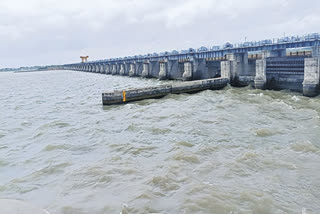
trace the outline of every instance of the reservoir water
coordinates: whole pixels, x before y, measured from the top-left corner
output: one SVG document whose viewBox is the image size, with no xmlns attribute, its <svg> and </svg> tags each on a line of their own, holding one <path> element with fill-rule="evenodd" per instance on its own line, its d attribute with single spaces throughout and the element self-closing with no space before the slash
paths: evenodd
<svg viewBox="0 0 320 214">
<path fill-rule="evenodd" d="M 104 75 L 67 71 L 51 71 L 28 73 L 0 73 L 0 198 L 22 199 L 48 210 L 51 214 L 166 213 L 215 213 L 220 214 L 255 213 L 297 213 L 301 214 L 320 213 L 320 98 L 307 98 L 295 93 L 284 91 L 279 92 L 227 87 L 218 91 L 205 91 L 195 94 L 170 95 L 162 99 L 154 99 L 135 102 L 125 105 L 102 107 L 101 94 L 104 91 L 156 85 L 165 83 L 157 80 Z"/>
</svg>

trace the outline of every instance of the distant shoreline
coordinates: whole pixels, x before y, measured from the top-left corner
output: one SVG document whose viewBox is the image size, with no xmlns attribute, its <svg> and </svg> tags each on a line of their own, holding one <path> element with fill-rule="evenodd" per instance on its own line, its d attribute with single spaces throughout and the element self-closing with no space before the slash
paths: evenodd
<svg viewBox="0 0 320 214">
<path fill-rule="evenodd" d="M 45 71 L 43 70 L 33 70 L 29 71 L 15 71 L 12 73 L 21 73 L 32 72 L 36 72 Z"/>
</svg>

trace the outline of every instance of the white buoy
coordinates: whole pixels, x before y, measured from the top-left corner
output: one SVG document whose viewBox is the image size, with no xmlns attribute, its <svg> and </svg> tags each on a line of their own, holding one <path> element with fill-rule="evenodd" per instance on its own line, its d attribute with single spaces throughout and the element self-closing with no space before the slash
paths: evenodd
<svg viewBox="0 0 320 214">
<path fill-rule="evenodd" d="M 32 205 L 22 201 L 10 199 L 0 199 L 0 209 L 1 209 L 0 213 L 3 214 L 50 214 L 49 212 L 43 209 L 39 208 L 36 207 Z"/>
</svg>

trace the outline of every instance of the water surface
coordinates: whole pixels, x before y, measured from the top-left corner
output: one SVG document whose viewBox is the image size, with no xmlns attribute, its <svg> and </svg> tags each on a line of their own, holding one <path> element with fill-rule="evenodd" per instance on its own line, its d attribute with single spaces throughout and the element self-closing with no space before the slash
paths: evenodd
<svg viewBox="0 0 320 214">
<path fill-rule="evenodd" d="M 134 87 L 150 86 L 164 83 L 153 79 L 144 79 L 66 71 L 52 71 L 50 72 L 18 73 L 0 73 L 0 198 L 12 198 L 25 200 L 45 208 L 53 214 L 112 213 L 285 213 L 320 213 L 320 97 L 310 99 L 295 93 L 283 91 L 279 92 L 227 87 L 219 91 L 206 91 L 190 95 L 170 95 L 162 99 L 140 101 L 124 105 L 102 107 L 101 92 Z"/>
</svg>

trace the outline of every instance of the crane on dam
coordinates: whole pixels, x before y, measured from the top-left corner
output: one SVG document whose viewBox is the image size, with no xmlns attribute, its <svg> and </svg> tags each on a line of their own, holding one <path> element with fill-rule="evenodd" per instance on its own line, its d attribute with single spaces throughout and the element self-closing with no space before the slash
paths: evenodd
<svg viewBox="0 0 320 214">
<path fill-rule="evenodd" d="M 87 58 L 88 60 L 89 56 L 80 56 L 80 57 L 82 61 L 82 63 L 87 62 Z"/>
</svg>

